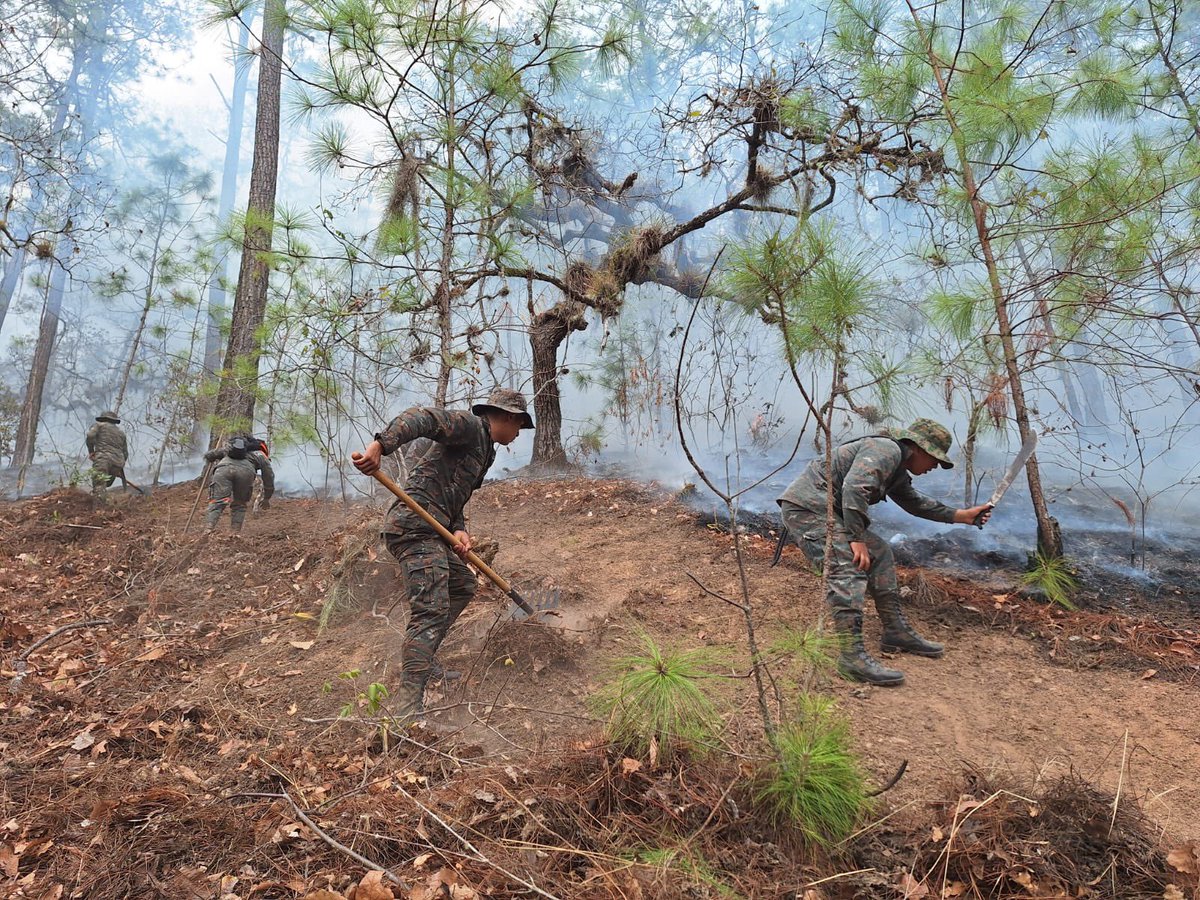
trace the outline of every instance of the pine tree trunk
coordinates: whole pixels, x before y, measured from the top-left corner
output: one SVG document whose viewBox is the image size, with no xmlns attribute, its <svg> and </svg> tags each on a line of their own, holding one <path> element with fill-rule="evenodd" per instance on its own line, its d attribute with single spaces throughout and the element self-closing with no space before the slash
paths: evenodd
<svg viewBox="0 0 1200 900">
<path fill-rule="evenodd" d="M 438 355 L 439 366 L 435 394 L 435 405 L 445 408 L 448 398 L 451 374 L 453 369 L 453 299 L 452 279 L 453 253 L 455 244 L 456 196 L 456 142 L 452 139 L 444 142 L 446 157 L 446 182 L 440 263 L 440 282 L 435 292 L 437 319 L 440 345 Z M 446 131 L 452 135 L 457 127 L 455 53 L 452 49 L 447 60 L 443 85 Z"/>
<path fill-rule="evenodd" d="M 210 446 L 215 445 L 222 435 L 253 428 L 260 350 L 258 330 L 264 321 L 269 280 L 279 145 L 281 70 L 285 9 L 284 0 L 267 0 L 263 23 L 263 40 L 260 52 L 254 153 L 244 241 L 229 338 L 210 438 Z"/>
<path fill-rule="evenodd" d="M 2 280 L 0 280 L 0 328 L 2 328 L 13 297 L 18 289 L 27 257 L 27 248 L 23 245 L 16 248 L 6 263 Z M 59 135 L 64 126 L 72 100 L 76 95 L 81 61 L 78 47 L 73 60 L 72 69 L 64 85 L 62 98 L 58 105 L 50 130 L 51 135 Z M 45 204 L 45 194 L 39 188 L 38 183 L 34 182 L 33 187 L 35 192 L 32 207 L 28 213 L 26 231 L 31 231 L 37 227 L 37 219 Z"/>
<path fill-rule="evenodd" d="M 532 373 L 534 416 L 536 425 L 531 466 L 551 470 L 564 469 L 567 465 L 567 458 L 562 441 L 562 417 L 560 392 L 558 382 L 558 350 L 570 332 L 586 328 L 585 306 L 577 301 L 566 299 L 533 317 L 529 331 L 533 363 Z"/>
<path fill-rule="evenodd" d="M 975 481 L 975 456 L 977 445 L 979 420 L 986 404 L 986 399 L 972 405 L 968 424 L 968 428 L 963 450 L 964 468 L 964 508 L 969 508 L 975 505 L 976 486 Z"/>
<path fill-rule="evenodd" d="M 944 112 L 957 152 L 965 194 L 970 207 L 992 294 L 1016 423 L 1023 443 L 1028 437 L 1031 430 L 1028 407 L 1009 314 L 1008 299 L 1002 285 L 988 220 L 989 203 L 981 195 L 967 151 L 966 142 L 955 115 L 944 69 L 910 1 L 909 10 L 926 43 L 926 53 L 937 83 Z M 1037 458 L 1035 453 L 1026 464 L 1027 479 L 1037 522 L 1037 543 L 1039 552 L 1048 557 L 1057 558 L 1063 555 L 1062 539 L 1058 523 L 1049 513 L 1041 481 Z"/>
<path fill-rule="evenodd" d="M 167 212 L 165 208 L 161 211 L 149 266 L 148 280 L 144 291 L 143 306 L 138 324 L 133 334 L 127 358 L 124 365 L 116 399 L 113 407 L 115 411 L 119 412 L 126 394 L 130 377 L 152 305 L 157 265 Z M 166 189 L 170 189 L 170 180 L 168 180 Z"/>
<path fill-rule="evenodd" d="M 236 198 L 240 163 L 240 150 L 249 80 L 249 65 L 241 58 L 249 44 L 249 29 L 239 21 L 237 46 L 235 51 L 233 88 L 231 92 L 222 181 L 217 216 L 219 222 L 224 223 L 232 212 Z M 198 446 L 202 439 L 201 431 L 204 422 L 213 412 L 215 398 L 211 394 L 221 366 L 221 330 L 225 317 L 227 293 L 224 285 L 228 271 L 228 259 L 223 257 L 213 273 L 208 289 L 208 300 L 203 365 L 200 381 L 199 402 L 192 430 L 193 445 Z"/>
<path fill-rule="evenodd" d="M 36 446 L 38 427 L 50 361 L 57 337 L 66 272 L 59 266 L 55 266 L 49 280 L 44 303 L 36 345 L 26 386 L 14 444 L 14 451 L 10 466 L 21 470 L 23 479 L 24 470 L 32 463 Z"/>
</svg>

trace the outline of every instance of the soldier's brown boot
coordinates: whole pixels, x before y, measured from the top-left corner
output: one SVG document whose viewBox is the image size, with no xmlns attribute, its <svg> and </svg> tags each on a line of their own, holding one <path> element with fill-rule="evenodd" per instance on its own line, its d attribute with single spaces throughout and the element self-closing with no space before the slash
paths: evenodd
<svg viewBox="0 0 1200 900">
<path fill-rule="evenodd" d="M 883 626 L 880 649 L 884 652 L 902 652 L 932 658 L 940 658 L 944 652 L 944 646 L 940 643 L 927 640 L 915 631 L 904 615 L 899 595 L 889 593 L 881 597 L 875 597 L 875 605 Z"/>
<path fill-rule="evenodd" d="M 904 682 L 904 674 L 898 670 L 887 668 L 865 650 L 862 635 L 862 614 L 858 612 L 838 611 L 835 615 L 835 626 L 843 642 L 842 650 L 836 664 L 837 672 L 849 680 L 864 682 L 879 686 L 901 686 Z"/>
</svg>

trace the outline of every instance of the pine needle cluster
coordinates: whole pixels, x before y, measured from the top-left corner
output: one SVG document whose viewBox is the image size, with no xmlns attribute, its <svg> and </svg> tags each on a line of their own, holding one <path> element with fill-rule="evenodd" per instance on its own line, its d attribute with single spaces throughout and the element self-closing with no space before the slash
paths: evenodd
<svg viewBox="0 0 1200 900">
<path fill-rule="evenodd" d="M 1043 592 L 1049 601 L 1068 610 L 1073 610 L 1077 608 L 1072 598 L 1080 586 L 1069 561 L 1064 557 L 1051 556 L 1038 552 L 1032 558 L 1032 568 L 1022 576 L 1021 582 L 1024 586 L 1035 588 Z"/>
<path fill-rule="evenodd" d="M 598 711 L 607 717 L 607 734 L 613 744 L 636 756 L 666 760 L 713 745 L 721 725 L 721 720 L 712 701 L 702 688 L 702 681 L 713 676 L 708 670 L 715 658 L 710 650 L 664 650 L 647 633 L 639 634 L 642 651 L 619 659 L 613 664 L 619 673 L 597 696 L 594 702 Z"/>
<path fill-rule="evenodd" d="M 854 750 L 848 721 L 837 712 L 831 698 L 809 695 L 802 698 L 800 720 L 779 729 L 776 755 L 760 769 L 754 797 L 755 802 L 776 826 L 794 826 L 810 841 L 823 846 L 835 843 L 851 834 L 869 808 L 866 777 Z"/>
</svg>

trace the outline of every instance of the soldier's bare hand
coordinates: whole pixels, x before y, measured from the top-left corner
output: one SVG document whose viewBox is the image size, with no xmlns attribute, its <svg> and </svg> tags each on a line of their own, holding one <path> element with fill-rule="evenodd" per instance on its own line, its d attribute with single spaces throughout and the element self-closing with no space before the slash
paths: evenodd
<svg viewBox="0 0 1200 900">
<path fill-rule="evenodd" d="M 990 518 L 993 508 L 990 504 L 983 504 L 978 506 L 966 509 L 958 510 L 955 516 L 955 521 L 960 524 L 974 525 L 976 524 L 982 527 Z"/>
<path fill-rule="evenodd" d="M 367 446 L 362 453 L 351 453 L 351 459 L 355 467 L 365 475 L 373 475 L 380 467 L 383 447 L 377 440 Z"/>
<path fill-rule="evenodd" d="M 456 554 L 465 559 L 467 554 L 472 548 L 472 541 L 470 535 L 465 531 L 460 530 L 453 533 L 457 542 L 453 548 Z"/>
<path fill-rule="evenodd" d="M 850 545 L 853 555 L 853 563 L 857 569 L 864 572 L 870 570 L 871 560 L 867 546 L 865 542 L 851 542 Z"/>
</svg>

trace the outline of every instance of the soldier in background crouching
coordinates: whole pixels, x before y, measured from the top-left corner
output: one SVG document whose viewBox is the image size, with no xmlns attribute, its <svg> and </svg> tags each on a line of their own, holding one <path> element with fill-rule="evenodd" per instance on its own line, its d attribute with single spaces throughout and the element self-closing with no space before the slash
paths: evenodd
<svg viewBox="0 0 1200 900">
<path fill-rule="evenodd" d="M 229 441 L 225 448 L 211 450 L 204 455 L 206 461 L 214 463 L 209 484 L 210 501 L 206 513 L 206 527 L 209 532 L 214 531 L 226 506 L 230 507 L 232 531 L 236 533 L 242 529 L 248 504 L 251 499 L 256 474 L 262 474 L 263 493 L 259 508 L 267 509 L 274 490 L 274 472 L 262 442 L 251 437 L 236 437 Z"/>
<path fill-rule="evenodd" d="M 909 427 L 853 440 L 834 448 L 832 459 L 834 517 L 832 550 L 828 574 L 828 599 L 835 628 L 845 641 L 836 666 L 844 678 L 884 686 L 898 686 L 904 682 L 903 672 L 884 666 L 864 648 L 862 633 L 865 594 L 870 591 L 883 626 L 881 649 L 886 652 L 902 652 L 933 658 L 942 657 L 943 645 L 923 638 L 911 627 L 902 609 L 891 545 L 869 529 L 868 506 L 890 499 L 912 515 L 942 523 L 970 524 L 987 521 L 992 508 L 986 504 L 967 509 L 955 509 L 915 491 L 911 477 L 925 474 L 937 467 L 953 468 L 948 453 L 953 439 L 947 429 L 930 419 L 920 418 Z M 825 460 L 814 459 L 778 500 L 786 530 L 817 567 L 825 562 L 825 540 L 830 529 L 827 519 L 827 485 Z"/>
</svg>

